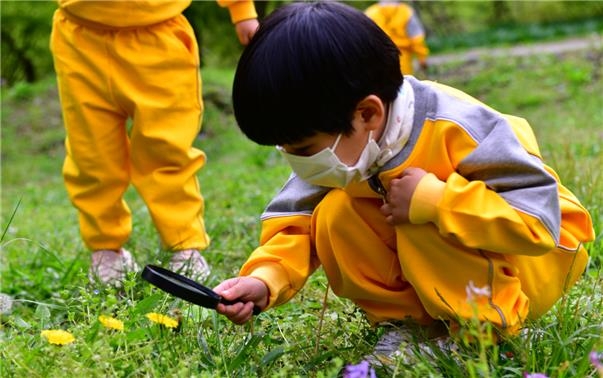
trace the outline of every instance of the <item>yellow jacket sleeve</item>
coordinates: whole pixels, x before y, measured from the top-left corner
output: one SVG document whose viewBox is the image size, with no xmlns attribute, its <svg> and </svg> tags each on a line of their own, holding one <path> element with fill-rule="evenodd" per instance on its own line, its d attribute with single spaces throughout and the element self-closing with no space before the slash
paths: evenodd
<svg viewBox="0 0 603 378">
<path fill-rule="evenodd" d="M 508 254 L 531 255 L 542 255 L 557 247 L 575 251 L 585 242 L 593 240 L 594 233 L 590 216 L 573 194 L 562 186 L 556 173 L 542 161 L 535 137 L 527 121 L 521 118 L 497 113 L 473 98 L 451 88 L 434 83 L 429 83 L 452 97 L 441 96 L 444 100 L 454 102 L 457 113 L 473 114 L 452 122 L 446 115 L 435 121 L 429 121 L 415 149 L 415 165 L 421 166 L 421 162 L 428 162 L 424 168 L 431 173 L 423 177 L 416 188 L 410 203 L 410 222 L 416 224 L 434 223 L 441 234 L 468 247 Z M 433 140 L 441 141 L 442 149 L 433 148 Z"/>
<path fill-rule="evenodd" d="M 217 0 L 217 2 L 221 7 L 225 7 L 229 10 L 232 23 L 235 24 L 241 21 L 249 19 L 254 19 L 258 17 L 253 1 L 243 0 L 245 1 L 227 0 Z"/>
<path fill-rule="evenodd" d="M 481 249 L 500 253 L 538 255 L 546 253 L 555 248 L 556 242 L 550 232 L 540 220 L 528 214 L 517 211 L 498 194 L 490 189 L 481 181 L 469 181 L 457 173 L 453 173 L 443 182 L 433 174 L 426 175 L 419 183 L 411 200 L 410 221 L 415 224 L 423 224 L 431 221 L 437 226 L 441 234 L 470 248 Z"/>
<path fill-rule="evenodd" d="M 365 10 L 365 14 L 375 22 L 392 40 L 400 49 L 409 50 L 416 54 L 421 61 L 424 61 L 429 53 L 429 51 L 425 43 L 425 34 L 421 23 L 413 9 L 406 4 L 393 4 L 387 5 L 375 4 L 369 7 Z"/>
<path fill-rule="evenodd" d="M 428 121 L 415 148 L 413 161 L 408 164 L 422 167 L 433 174 L 423 178 L 417 187 L 410 204 L 410 221 L 417 224 L 434 223 L 441 234 L 449 236 L 470 247 L 510 254 L 541 255 L 560 245 L 573 250 L 581 243 L 593 240 L 592 222 L 588 213 L 574 196 L 561 185 L 555 172 L 543 163 L 533 131 L 525 119 L 499 113 L 464 93 L 438 83 L 424 82 L 429 87 L 435 87 L 441 109 L 436 111 L 442 114 Z M 451 115 L 447 108 L 454 108 L 455 116 Z M 436 149 L 433 140 L 441 141 Z"/>
<path fill-rule="evenodd" d="M 318 259 L 313 252 L 310 240 L 310 215 L 292 215 L 291 216 L 270 218 L 263 221 L 260 245 L 251 255 L 240 271 L 240 276 L 251 276 L 261 280 L 268 286 L 270 293 L 268 307 L 281 304 L 292 298 L 303 286 L 308 278 L 316 269 L 319 265 Z"/>
<path fill-rule="evenodd" d="M 410 45 L 410 49 L 415 55 L 416 53 L 417 59 L 421 62 L 425 62 L 427 57 L 429 54 L 429 50 L 425 42 L 425 35 L 420 35 L 409 39 Z"/>
</svg>

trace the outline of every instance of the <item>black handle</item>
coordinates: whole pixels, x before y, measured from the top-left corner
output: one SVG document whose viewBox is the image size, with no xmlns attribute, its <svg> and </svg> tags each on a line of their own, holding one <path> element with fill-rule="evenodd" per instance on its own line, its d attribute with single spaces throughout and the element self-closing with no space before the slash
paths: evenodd
<svg viewBox="0 0 603 378">
<path fill-rule="evenodd" d="M 184 276 L 161 267 L 150 264 L 146 265 L 142 273 L 142 278 L 149 282 L 160 289 L 177 297 L 206 308 L 215 309 L 218 303 L 229 305 L 239 302 L 238 300 L 230 301 L 223 298 L 211 289 L 203 285 Z M 262 311 L 258 306 L 254 306 L 253 311 L 253 315 L 257 315 Z"/>
</svg>

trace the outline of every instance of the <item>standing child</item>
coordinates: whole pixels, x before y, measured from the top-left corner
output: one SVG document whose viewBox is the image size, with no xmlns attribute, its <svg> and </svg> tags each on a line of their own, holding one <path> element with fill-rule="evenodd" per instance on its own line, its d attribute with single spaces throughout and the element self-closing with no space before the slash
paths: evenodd
<svg viewBox="0 0 603 378">
<path fill-rule="evenodd" d="M 205 230 L 203 215 L 204 203 L 195 173 L 205 164 L 205 154 L 192 146 L 199 131 L 203 107 L 202 103 L 198 48 L 192 28 L 181 13 L 192 1 L 107 1 L 59 0 L 59 7 L 54 16 L 51 43 L 66 133 L 66 156 L 63 168 L 63 175 L 70 199 L 79 212 L 80 231 L 85 244 L 93 251 L 90 272 L 91 279 L 119 285 L 126 272 L 138 269 L 131 254 L 123 248 L 131 233 L 131 212 L 122 197 L 130 184 L 134 186 L 145 202 L 165 248 L 174 251 L 170 264 L 171 269 L 183 271 L 200 279 L 209 274 L 209 267 L 200 253 L 211 242 Z M 246 45 L 258 26 L 253 1 L 222 1 L 218 4 L 228 7 L 240 41 Z M 132 128 L 128 130 L 125 123 L 132 119 Z"/>
<path fill-rule="evenodd" d="M 243 301 L 230 306 L 218 305 L 218 311 L 237 324 L 250 320 L 254 304 L 265 310 L 289 301 L 304 285 L 309 276 L 321 265 L 335 294 L 353 301 L 373 324 L 410 320 L 423 325 L 474 318 L 476 308 L 468 296 L 478 297 L 477 318 L 494 326 L 502 333 L 515 333 L 526 319 L 541 317 L 578 279 L 587 265 L 587 251 L 582 244 L 594 239 L 591 217 L 572 193 L 560 183 L 555 171 L 543 162 L 531 128 L 523 118 L 502 114 L 454 88 L 401 75 L 398 63 L 398 49 L 376 24 L 356 9 L 334 2 L 286 4 L 266 18 L 241 56 L 234 79 L 233 104 L 237 122 L 246 136 L 260 145 L 275 145 L 295 171 L 263 213 L 260 244 L 243 266 L 238 277 L 224 281 L 214 289 L 226 299 Z"/>
<path fill-rule="evenodd" d="M 414 10 L 410 5 L 396 1 L 387 0 L 376 3 L 370 6 L 365 10 L 365 14 L 370 18 L 389 36 L 399 49 L 401 53 L 400 60 L 400 64 L 403 74 L 413 74 L 413 62 L 416 57 L 421 69 L 425 71 L 427 68 L 427 58 L 429 50 L 425 42 L 425 33 L 424 28 L 418 16 Z"/>
</svg>

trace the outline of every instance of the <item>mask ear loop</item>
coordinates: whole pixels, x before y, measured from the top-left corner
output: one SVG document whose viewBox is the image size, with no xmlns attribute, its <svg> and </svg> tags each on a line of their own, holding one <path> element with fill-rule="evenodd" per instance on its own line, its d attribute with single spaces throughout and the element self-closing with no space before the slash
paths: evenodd
<svg viewBox="0 0 603 378">
<path fill-rule="evenodd" d="M 344 133 L 339 133 L 339 134 L 334 143 L 330 148 L 334 153 L 337 147 L 343 134 Z"/>
</svg>

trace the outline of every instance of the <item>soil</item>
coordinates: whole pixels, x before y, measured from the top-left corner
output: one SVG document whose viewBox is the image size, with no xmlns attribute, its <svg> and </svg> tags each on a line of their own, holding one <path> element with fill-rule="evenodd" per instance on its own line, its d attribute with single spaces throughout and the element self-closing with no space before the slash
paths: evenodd
<svg viewBox="0 0 603 378">
<path fill-rule="evenodd" d="M 472 62 L 477 61 L 484 57 L 489 58 L 495 57 L 522 56 L 537 54 L 559 54 L 590 49 L 599 49 L 603 48 L 603 35 L 599 34 L 593 34 L 583 37 L 576 37 L 548 42 L 542 42 L 516 45 L 505 47 L 483 48 L 477 48 L 465 50 L 457 53 L 449 53 L 433 55 L 428 57 L 428 66 L 435 66 L 446 63 L 463 61 Z"/>
</svg>

